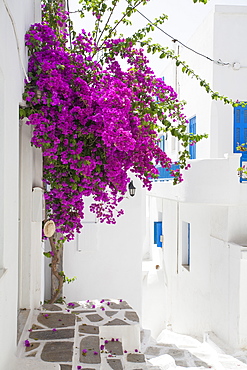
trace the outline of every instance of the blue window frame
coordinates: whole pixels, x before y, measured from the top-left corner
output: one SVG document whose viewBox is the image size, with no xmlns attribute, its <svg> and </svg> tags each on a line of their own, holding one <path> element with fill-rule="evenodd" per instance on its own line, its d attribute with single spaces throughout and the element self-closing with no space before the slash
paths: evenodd
<svg viewBox="0 0 247 370">
<path fill-rule="evenodd" d="M 189 121 L 189 133 L 194 134 L 196 134 L 196 116 L 192 117 Z M 196 159 L 196 144 L 192 145 L 190 145 L 189 148 L 190 158 L 192 159 Z"/>
<path fill-rule="evenodd" d="M 157 168 L 159 172 L 159 180 L 172 180 L 173 178 L 174 177 L 170 174 L 170 170 L 165 168 L 163 168 L 159 165 L 158 164 Z M 167 138 L 167 134 L 163 134 L 159 139 L 160 140 L 158 144 L 159 148 L 164 152 L 165 152 L 165 142 Z M 175 170 L 179 169 L 179 165 L 173 164 L 171 166 L 171 170 Z"/>
<path fill-rule="evenodd" d="M 158 139 L 160 140 L 158 144 L 159 148 L 164 152 L 165 152 L 165 136 L 163 135 Z"/>
<path fill-rule="evenodd" d="M 234 108 L 234 143 L 233 152 L 235 153 L 239 153 L 238 149 L 237 151 L 237 146 L 242 144 L 247 143 L 247 106 L 245 107 L 244 107 L 239 106 Z"/>
<path fill-rule="evenodd" d="M 174 177 L 170 174 L 170 170 L 167 169 L 160 166 L 157 167 L 157 168 L 159 172 L 159 180 L 172 180 Z M 172 164 L 171 166 L 171 170 L 175 170 L 179 169 L 179 165 Z"/>
<path fill-rule="evenodd" d="M 242 153 L 242 156 L 240 160 L 240 168 L 246 161 L 247 163 L 247 152 L 243 152 L 236 150 L 239 145 L 247 143 L 247 105 L 246 107 L 238 106 L 239 107 L 234 107 L 234 124 L 233 145 L 233 152 L 236 153 Z M 240 177 L 240 182 L 246 182 L 247 180 L 247 179 Z"/>
<path fill-rule="evenodd" d="M 154 222 L 154 244 L 157 244 L 157 247 L 162 247 L 162 243 L 161 239 L 162 233 L 162 222 L 160 221 L 156 221 L 158 222 Z"/>
</svg>

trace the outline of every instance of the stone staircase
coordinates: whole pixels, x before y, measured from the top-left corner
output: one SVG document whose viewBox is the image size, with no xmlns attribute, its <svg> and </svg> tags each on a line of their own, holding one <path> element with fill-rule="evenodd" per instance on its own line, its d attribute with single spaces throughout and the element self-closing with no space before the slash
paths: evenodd
<svg viewBox="0 0 247 370">
<path fill-rule="evenodd" d="M 32 316 L 28 319 L 19 342 L 17 357 L 18 369 L 35 369 L 84 370 L 119 370 L 126 369 L 133 370 L 160 369 L 147 363 L 144 355 L 141 351 L 139 316 L 126 301 L 103 299 L 93 301 L 71 302 L 66 305 L 56 304 L 52 305 L 46 304 L 34 311 Z"/>
<path fill-rule="evenodd" d="M 216 370 L 247 369 L 247 353 L 238 353 L 238 358 L 227 354 L 206 342 L 202 343 L 191 337 L 174 333 L 168 330 L 163 331 L 156 341 L 151 337 L 149 330 L 141 330 L 138 315 L 126 301 L 105 299 L 79 302 L 72 302 L 65 304 L 43 305 L 29 316 L 21 336 L 18 346 L 16 364 L 13 370 L 103 370 L 161 370 L 184 369 L 206 369 L 210 368 Z"/>
</svg>

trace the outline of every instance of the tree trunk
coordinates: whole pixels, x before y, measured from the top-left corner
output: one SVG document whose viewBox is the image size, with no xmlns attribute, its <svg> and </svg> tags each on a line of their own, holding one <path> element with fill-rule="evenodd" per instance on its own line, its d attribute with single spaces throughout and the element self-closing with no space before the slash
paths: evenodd
<svg viewBox="0 0 247 370">
<path fill-rule="evenodd" d="M 53 304 L 55 301 L 63 296 L 63 290 L 62 292 L 64 278 L 63 277 L 63 273 L 61 274 L 59 273 L 63 272 L 63 244 L 58 250 L 56 247 L 56 242 L 57 238 L 56 233 L 55 235 L 49 238 L 50 243 L 52 252 L 54 253 L 54 256 L 52 256 L 51 265 L 51 299 L 48 303 Z"/>
</svg>

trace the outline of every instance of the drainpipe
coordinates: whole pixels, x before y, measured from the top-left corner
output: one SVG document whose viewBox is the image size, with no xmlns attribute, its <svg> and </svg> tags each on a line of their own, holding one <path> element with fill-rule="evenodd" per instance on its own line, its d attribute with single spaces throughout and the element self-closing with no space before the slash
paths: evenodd
<svg viewBox="0 0 247 370">
<path fill-rule="evenodd" d="M 180 215 L 180 203 L 178 197 L 176 197 L 176 202 L 177 204 L 176 209 L 177 207 L 176 214 L 176 222 L 177 234 L 176 241 L 177 257 L 177 273 L 178 275 L 179 264 L 178 259 L 179 261 L 179 242 L 180 240 L 179 235 L 179 231 Z"/>
</svg>

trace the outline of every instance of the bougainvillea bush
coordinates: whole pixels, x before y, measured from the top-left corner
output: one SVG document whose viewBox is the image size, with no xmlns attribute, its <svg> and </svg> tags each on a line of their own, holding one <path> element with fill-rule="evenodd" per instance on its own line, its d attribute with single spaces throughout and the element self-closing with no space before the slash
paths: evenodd
<svg viewBox="0 0 247 370">
<path fill-rule="evenodd" d="M 201 137 L 187 134 L 187 120 L 183 113 L 183 105 L 178 99 L 174 90 L 163 82 L 161 78 L 157 78 L 149 65 L 143 49 L 136 48 L 131 38 L 110 37 L 113 33 L 97 42 L 97 31 L 91 34 L 83 30 L 77 35 L 73 34 L 72 42 L 69 46 L 68 30 L 72 31 L 68 15 L 58 3 L 53 2 L 53 13 L 50 1 L 43 3 L 43 23 L 32 25 L 26 36 L 25 42 L 29 52 L 28 81 L 26 81 L 24 99 L 28 106 L 21 111 L 21 115 L 29 117 L 27 123 L 33 126 L 32 145 L 42 149 L 44 160 L 44 182 L 46 186 L 45 196 L 48 218 L 55 222 L 57 230 L 67 239 L 73 239 L 75 231 L 79 232 L 82 226 L 84 204 L 83 197 L 92 195 L 93 201 L 90 209 L 101 222 L 115 223 L 117 217 L 124 212 L 118 205 L 125 196 L 131 172 L 141 180 L 144 186 L 150 189 L 152 184 L 151 180 L 158 177 L 157 164 L 170 170 L 172 161 L 158 146 L 158 131 L 170 132 L 181 140 L 184 150 L 180 152 L 179 162 L 181 168 L 185 168 L 188 155 L 187 146 L 192 142 L 198 141 Z M 99 11 L 94 13 L 98 32 L 103 8 L 98 7 Z M 180 170 L 172 171 L 175 184 L 182 181 Z M 123 70 L 120 60 L 125 60 L 128 67 Z"/>
</svg>

